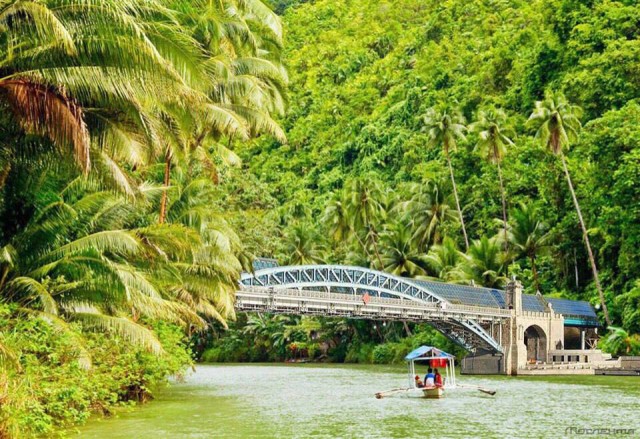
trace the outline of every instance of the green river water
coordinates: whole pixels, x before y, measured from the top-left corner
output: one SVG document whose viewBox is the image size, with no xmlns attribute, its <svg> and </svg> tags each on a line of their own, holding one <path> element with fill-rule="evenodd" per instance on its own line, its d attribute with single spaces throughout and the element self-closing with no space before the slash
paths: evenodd
<svg viewBox="0 0 640 439">
<path fill-rule="evenodd" d="M 93 420 L 70 436 L 86 438 L 313 438 L 496 437 L 550 438 L 565 437 L 601 437 L 592 431 L 571 429 L 635 429 L 635 433 L 610 431 L 610 437 L 640 437 L 640 378 L 587 376 L 526 378 L 461 376 L 458 382 L 483 386 L 498 391 L 493 397 L 472 389 L 449 390 L 443 399 L 429 400 L 390 396 L 379 400 L 373 396 L 378 391 L 406 386 L 406 373 L 404 367 L 337 365 L 253 365 L 202 365 L 182 383 L 176 383 L 157 394 L 157 398 L 149 404 L 120 412 L 112 418 Z"/>
</svg>

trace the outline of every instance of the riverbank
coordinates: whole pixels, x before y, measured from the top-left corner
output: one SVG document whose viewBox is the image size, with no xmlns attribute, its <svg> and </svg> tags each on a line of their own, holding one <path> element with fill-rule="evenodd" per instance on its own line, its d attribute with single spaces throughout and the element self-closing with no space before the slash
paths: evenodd
<svg viewBox="0 0 640 439">
<path fill-rule="evenodd" d="M 0 325 L 3 329 L 0 347 L 5 357 L 0 369 L 0 438 L 14 438 L 40 436 L 48 437 L 59 429 L 84 424 L 91 415 L 108 416 L 123 406 L 129 406 L 152 399 L 155 392 L 165 384 L 169 376 L 181 377 L 192 363 L 191 354 L 180 328 L 172 324 L 157 322 L 149 326 L 161 344 L 163 351 L 162 355 L 156 355 L 141 347 L 135 345 L 111 332 L 81 332 L 80 325 L 68 325 L 65 331 L 57 330 L 55 326 L 41 319 L 21 316 L 10 306 L 0 305 Z"/>
<path fill-rule="evenodd" d="M 636 414 L 640 404 L 640 389 L 636 378 L 616 377 L 462 377 L 461 382 L 495 389 L 498 393 L 493 397 L 471 389 L 457 389 L 440 400 L 417 400 L 399 397 L 379 400 L 374 397 L 375 392 L 406 385 L 405 367 L 398 365 L 234 364 L 230 365 L 201 365 L 182 383 L 177 383 L 159 393 L 154 403 L 116 414 L 112 419 L 94 420 L 74 433 L 72 437 L 95 438 L 215 437 L 224 439 L 241 438 L 365 437 L 376 438 L 411 437 L 565 437 L 569 428 L 620 428 L 640 430 Z"/>
</svg>

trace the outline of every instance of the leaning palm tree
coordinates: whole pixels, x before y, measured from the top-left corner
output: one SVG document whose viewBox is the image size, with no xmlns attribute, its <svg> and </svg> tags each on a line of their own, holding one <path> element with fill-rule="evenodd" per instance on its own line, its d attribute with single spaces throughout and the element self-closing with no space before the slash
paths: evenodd
<svg viewBox="0 0 640 439">
<path fill-rule="evenodd" d="M 501 194 L 504 237 L 504 243 L 506 249 L 508 247 L 507 226 L 507 211 L 505 190 L 502 176 L 501 163 L 509 146 L 513 146 L 513 142 L 505 133 L 505 125 L 507 117 L 504 111 L 500 109 L 490 108 L 479 112 L 477 121 L 470 126 L 470 129 L 478 133 L 479 137 L 478 143 L 476 144 L 475 151 L 485 158 L 491 163 L 497 166 Z"/>
<path fill-rule="evenodd" d="M 511 212 L 511 221 L 509 229 L 509 239 L 512 244 L 517 250 L 521 256 L 529 258 L 534 279 L 534 287 L 537 292 L 539 289 L 539 284 L 538 273 L 536 263 L 536 257 L 549 248 L 551 236 L 548 230 L 548 226 L 541 220 L 541 216 L 535 204 L 531 204 L 520 203 L 518 207 Z"/>
<path fill-rule="evenodd" d="M 595 258 L 590 243 L 587 230 L 566 162 L 564 150 L 569 148 L 570 142 L 577 139 L 581 124 L 579 119 L 582 111 L 579 107 L 569 103 L 563 94 L 549 91 L 545 95 L 545 100 L 536 102 L 534 110 L 529 118 L 529 123 L 537 129 L 536 137 L 556 155 L 560 158 L 571 195 L 578 217 L 591 266 L 596 286 L 606 322 L 611 325 L 610 317 L 599 278 Z"/>
<path fill-rule="evenodd" d="M 465 244 L 465 248 L 469 250 L 469 243 L 456 186 L 450 153 L 456 149 L 457 145 L 457 140 L 465 138 L 464 133 L 466 129 L 464 115 L 457 109 L 438 109 L 432 106 L 426 113 L 423 118 L 424 129 L 428 134 L 431 146 L 442 146 L 448 164 L 454 195 L 462 229 Z"/>
</svg>

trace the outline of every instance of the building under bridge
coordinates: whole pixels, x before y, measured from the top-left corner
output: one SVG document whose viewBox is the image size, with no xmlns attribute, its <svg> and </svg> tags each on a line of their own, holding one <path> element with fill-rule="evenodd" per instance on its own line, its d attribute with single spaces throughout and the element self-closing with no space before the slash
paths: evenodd
<svg viewBox="0 0 640 439">
<path fill-rule="evenodd" d="M 365 319 L 410 321 L 429 323 L 447 337 L 469 351 L 469 355 L 462 363 L 463 373 L 492 373 L 515 374 L 546 373 L 593 373 L 596 367 L 602 367 L 608 360 L 596 347 L 599 323 L 595 311 L 588 302 L 523 294 L 520 282 L 512 281 L 503 290 L 397 277 L 390 274 L 360 267 L 333 265 L 279 266 L 274 259 L 257 259 L 254 264 L 254 273 L 243 273 L 236 299 L 236 308 L 241 311 L 257 311 L 306 315 L 339 316 Z"/>
</svg>

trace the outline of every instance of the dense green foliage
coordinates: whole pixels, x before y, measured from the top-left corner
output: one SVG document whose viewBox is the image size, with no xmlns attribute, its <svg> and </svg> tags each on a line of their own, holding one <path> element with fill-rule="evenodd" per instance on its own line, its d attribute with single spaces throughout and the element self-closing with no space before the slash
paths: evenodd
<svg viewBox="0 0 640 439">
<path fill-rule="evenodd" d="M 407 333 L 403 324 L 396 322 L 369 321 L 345 319 L 253 314 L 244 314 L 231 324 L 229 330 L 222 335 L 213 331 L 211 340 L 202 340 L 202 346 L 210 346 L 201 353 L 201 360 L 205 362 L 249 362 L 310 360 L 353 363 L 366 363 L 381 364 L 402 362 L 407 353 L 421 345 L 434 345 L 463 357 L 465 351 L 447 339 L 428 325 L 414 325 L 414 333 Z"/>
<path fill-rule="evenodd" d="M 617 354 L 638 352 L 640 271 L 640 7 L 635 1 L 365 0 L 273 1 L 285 24 L 260 0 L 103 0 L 34 0 L 0 2 L 0 365 L 0 436 L 50 432 L 54 426 L 83 422 L 91 411 L 106 412 L 126 401 L 145 399 L 153 387 L 190 364 L 186 340 L 192 336 L 208 361 L 263 361 L 305 356 L 355 362 L 395 362 L 416 344 L 427 343 L 455 349 L 429 327 L 393 323 L 244 315 L 226 332 L 227 320 L 234 320 L 233 295 L 241 270 L 249 269 L 252 255 L 274 256 L 284 263 L 342 262 L 372 267 L 400 275 L 500 287 L 513 274 L 524 281 L 527 291 L 590 300 L 613 327 L 603 346 Z"/>
<path fill-rule="evenodd" d="M 91 333 L 84 336 L 82 347 L 77 344 L 82 327 L 74 327 L 78 332 L 61 332 L 42 320 L 22 316 L 6 306 L 0 309 L 0 322 L 3 326 L 3 345 L 20 355 L 11 359 L 19 365 L 2 378 L 0 400 L 3 406 L 0 418 L 5 434 L 11 436 L 41 434 L 52 434 L 55 426 L 67 426 L 85 422 L 91 413 L 110 414 L 115 407 L 133 402 L 144 401 L 152 397 L 153 390 L 166 381 L 168 375 L 180 375 L 191 362 L 191 354 L 179 327 L 159 322 L 151 325 L 166 355 L 155 355 L 140 347 L 131 346 L 129 342 L 113 332 Z M 78 363 L 86 351 L 91 352 L 92 368 L 88 371 Z"/>
<path fill-rule="evenodd" d="M 274 237 L 263 254 L 289 264 L 319 261 L 353 263 L 387 270 L 400 275 L 429 277 L 499 287 L 513 274 L 522 280 L 527 291 L 591 301 L 606 321 L 602 305 L 607 305 L 612 323 L 632 333 L 638 331 L 637 299 L 639 226 L 640 79 L 640 5 L 630 1 L 414 1 L 326 1 L 284 3 L 285 43 L 284 60 L 290 75 L 289 111 L 281 121 L 288 138 L 288 144 L 269 139 L 238 145 L 239 154 L 266 189 L 260 199 L 277 206 L 245 239 L 264 239 L 265 230 Z M 597 272 L 603 289 L 600 299 L 594 276 Z M 464 228 L 469 238 L 469 249 L 465 252 Z"/>
<path fill-rule="evenodd" d="M 269 134 L 284 141 L 283 132 L 271 116 L 282 113 L 287 76 L 280 62 L 282 28 L 278 17 L 261 1 L 106 0 L 97 2 L 80 0 L 3 1 L 0 5 L 0 230 L 0 437 L 52 432 L 52 427 L 83 422 L 92 410 L 107 413 L 116 404 L 147 399 L 153 387 L 191 364 L 186 339 L 215 321 L 223 325 L 234 316 L 234 293 L 241 270 L 250 266 L 250 256 L 222 214 L 218 182 L 225 169 L 236 165 L 239 158 L 227 148 L 231 142 Z"/>
</svg>

